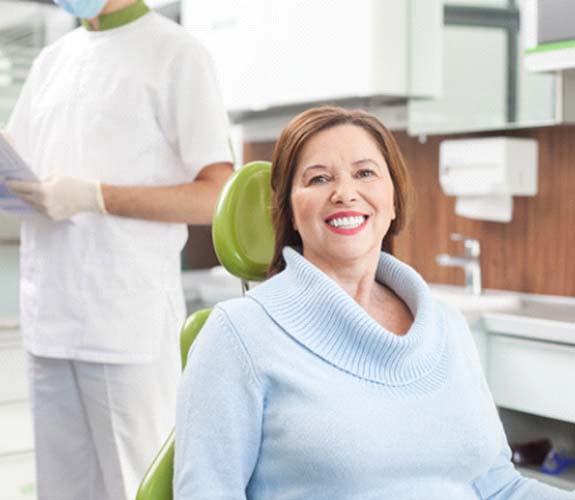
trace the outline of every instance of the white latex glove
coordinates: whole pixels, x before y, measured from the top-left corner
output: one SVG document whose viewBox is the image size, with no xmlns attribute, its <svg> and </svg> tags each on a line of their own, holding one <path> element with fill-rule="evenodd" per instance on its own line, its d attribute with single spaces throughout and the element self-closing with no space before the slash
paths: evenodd
<svg viewBox="0 0 575 500">
<path fill-rule="evenodd" d="M 6 184 L 9 190 L 42 213 L 54 220 L 63 220 L 81 212 L 107 213 L 105 207 L 101 189 L 101 185 L 99 181 L 77 179 L 78 178 L 55 177 L 44 182 L 27 182 L 15 180 L 6 180 Z"/>
</svg>

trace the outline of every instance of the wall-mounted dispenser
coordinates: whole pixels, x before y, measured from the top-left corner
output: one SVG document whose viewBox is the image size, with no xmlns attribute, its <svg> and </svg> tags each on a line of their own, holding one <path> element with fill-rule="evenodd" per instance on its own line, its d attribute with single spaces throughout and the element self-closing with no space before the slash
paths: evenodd
<svg viewBox="0 0 575 500">
<path fill-rule="evenodd" d="M 502 222 L 511 222 L 513 210 L 512 196 L 534 196 L 537 192 L 537 163 L 538 153 L 537 142 L 532 139 L 501 137 L 449 140 L 440 143 L 440 160 L 439 177 L 441 186 L 445 194 L 457 197 L 455 208 L 455 214 L 474 219 Z"/>
</svg>

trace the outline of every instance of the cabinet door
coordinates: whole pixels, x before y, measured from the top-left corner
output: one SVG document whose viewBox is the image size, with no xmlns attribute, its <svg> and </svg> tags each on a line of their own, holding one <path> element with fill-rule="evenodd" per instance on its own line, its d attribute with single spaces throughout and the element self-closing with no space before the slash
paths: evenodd
<svg viewBox="0 0 575 500">
<path fill-rule="evenodd" d="M 216 1 L 198 0 L 191 1 L 183 0 L 182 5 L 182 25 L 201 41 L 208 50 L 215 64 L 226 107 L 233 110 L 240 109 L 256 109 L 264 107 L 268 74 L 264 71 L 265 65 L 263 47 L 267 38 L 264 18 L 268 3 L 262 0 L 220 0 Z"/>
<path fill-rule="evenodd" d="M 321 101 L 327 99 L 341 99 L 385 94 L 406 95 L 406 84 L 407 2 L 394 0 L 358 0 L 353 2 L 326 0 L 271 0 L 269 4 L 267 24 L 272 27 L 269 43 L 265 45 L 273 81 L 269 88 L 269 104 L 277 105 Z"/>
<path fill-rule="evenodd" d="M 0 404 L 0 421 L 2 424 L 0 427 L 0 457 L 3 456 L 29 452 L 34 449 L 32 416 L 29 403 L 25 401 L 21 402 L 6 404 Z"/>
<path fill-rule="evenodd" d="M 572 346 L 512 338 L 493 334 L 488 342 L 488 378 L 496 404 L 503 407 L 575 423 L 575 390 L 573 385 L 575 380 L 575 348 Z"/>
<path fill-rule="evenodd" d="M 19 330 L 4 330 L 0 328 L 0 406 L 5 403 L 9 403 L 28 399 L 29 391 L 27 373 L 26 353 L 22 345 L 21 336 Z"/>
<path fill-rule="evenodd" d="M 35 481 L 35 460 L 33 451 L 24 453 L 4 456 L 0 456 L 0 468 L 2 480 L 1 485 L 1 498 L 13 500 L 34 500 L 37 498 L 35 492 L 36 488 Z"/>
<path fill-rule="evenodd" d="M 275 107 L 359 98 L 380 97 L 398 100 L 414 94 L 423 95 L 435 94 L 441 66 L 435 63 L 432 56 L 441 57 L 439 48 L 441 13 L 440 0 L 311 0 L 184 0 L 182 8 L 182 24 L 205 44 L 214 59 L 219 72 L 227 108 L 232 111 L 252 111 Z"/>
</svg>

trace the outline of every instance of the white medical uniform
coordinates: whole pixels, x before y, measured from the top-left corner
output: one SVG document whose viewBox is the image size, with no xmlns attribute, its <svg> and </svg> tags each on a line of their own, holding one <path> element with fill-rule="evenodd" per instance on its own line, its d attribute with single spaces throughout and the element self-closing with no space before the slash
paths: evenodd
<svg viewBox="0 0 575 500">
<path fill-rule="evenodd" d="M 23 222 L 21 253 L 21 320 L 24 345 L 30 354 L 40 500 L 119 500 L 132 497 L 141 475 L 173 425 L 179 361 L 177 338 L 184 316 L 179 254 L 187 237 L 186 226 L 87 213 L 82 213 L 60 223 L 40 217 Z M 232 161 L 227 120 L 210 60 L 204 49 L 183 28 L 153 12 L 115 29 L 97 32 L 78 28 L 44 50 L 35 62 L 7 128 L 17 147 L 41 180 L 54 175 L 91 179 L 114 185 L 171 185 L 193 181 L 201 168 L 212 163 Z M 89 485 L 99 477 L 88 477 L 91 462 L 96 463 L 105 483 L 98 492 Z"/>
</svg>

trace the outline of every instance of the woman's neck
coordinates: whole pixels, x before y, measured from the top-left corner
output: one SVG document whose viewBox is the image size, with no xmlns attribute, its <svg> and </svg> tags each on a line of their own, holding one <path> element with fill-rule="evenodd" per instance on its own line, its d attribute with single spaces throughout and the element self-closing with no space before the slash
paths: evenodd
<svg viewBox="0 0 575 500">
<path fill-rule="evenodd" d="M 304 248 L 304 257 L 332 279 L 341 287 L 363 308 L 368 309 L 379 286 L 375 280 L 376 271 L 379 260 L 379 252 L 373 254 L 367 257 L 363 257 L 357 261 L 343 260 L 326 261 L 325 259 L 317 258 L 313 255 L 307 255 Z"/>
</svg>

